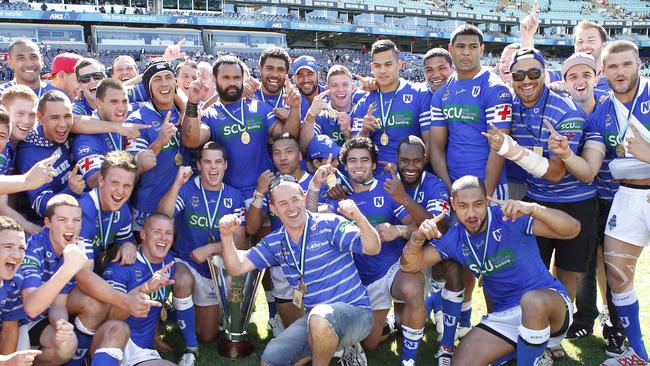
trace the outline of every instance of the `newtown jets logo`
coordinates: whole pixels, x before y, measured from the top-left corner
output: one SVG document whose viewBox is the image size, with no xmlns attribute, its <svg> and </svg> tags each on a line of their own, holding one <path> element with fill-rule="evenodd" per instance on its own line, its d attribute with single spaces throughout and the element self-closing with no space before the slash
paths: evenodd
<svg viewBox="0 0 650 366">
<path fill-rule="evenodd" d="M 404 94 L 403 96 L 403 100 L 405 104 L 410 104 L 413 100 L 413 95 L 411 94 Z"/>
<path fill-rule="evenodd" d="M 374 205 L 378 208 L 383 207 L 384 203 L 384 197 L 382 196 L 378 197 L 374 197 Z"/>
<path fill-rule="evenodd" d="M 650 111 L 650 101 L 646 101 L 640 104 L 640 109 L 642 114 L 648 114 Z"/>
<path fill-rule="evenodd" d="M 472 90 L 472 95 L 473 97 L 477 97 L 479 95 L 481 88 L 480 86 L 474 86 Z"/>
<path fill-rule="evenodd" d="M 225 198 L 224 201 L 224 206 L 227 208 L 232 208 L 232 202 L 233 204 L 232 198 Z"/>
<path fill-rule="evenodd" d="M 417 203 L 422 203 L 422 202 L 424 199 L 424 192 L 419 192 L 416 199 Z"/>
<path fill-rule="evenodd" d="M 115 223 L 119 222 L 120 218 L 120 211 L 118 210 L 119 211 L 114 211 L 114 216 L 113 223 Z"/>
<path fill-rule="evenodd" d="M 456 325 L 457 321 L 455 316 L 447 314 L 444 314 L 444 325 L 447 326 L 452 326 Z"/>
</svg>

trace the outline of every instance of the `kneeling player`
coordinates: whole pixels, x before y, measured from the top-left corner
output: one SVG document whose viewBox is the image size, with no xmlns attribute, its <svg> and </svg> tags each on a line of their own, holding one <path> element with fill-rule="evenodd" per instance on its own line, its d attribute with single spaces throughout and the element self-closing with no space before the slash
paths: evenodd
<svg viewBox="0 0 650 366">
<path fill-rule="evenodd" d="M 458 347 L 466 352 L 456 352 L 452 360 L 454 365 L 487 365 L 516 349 L 519 365 L 533 365 L 542 355 L 547 345 L 551 347 L 558 344 L 564 337 L 571 321 L 572 304 L 563 285 L 548 272 L 540 257 L 534 235 L 562 239 L 568 239 L 576 236 L 580 228 L 579 222 L 561 211 L 531 203 L 491 200 L 502 206 L 489 206 L 484 183 L 476 177 L 466 176 L 457 180 L 452 186 L 452 205 L 458 216 L 458 221 L 443 237 L 437 227 L 442 215 L 423 222 L 408 242 L 401 259 L 402 270 L 417 272 L 442 260 L 453 259 L 472 271 L 478 277 L 483 276 L 486 294 L 493 301 L 493 311 L 483 318 L 480 324 L 472 329 Z M 435 246 L 429 245 L 423 248 L 425 240 L 437 239 Z M 441 359 L 439 364 L 451 365 L 451 358 Z"/>
</svg>

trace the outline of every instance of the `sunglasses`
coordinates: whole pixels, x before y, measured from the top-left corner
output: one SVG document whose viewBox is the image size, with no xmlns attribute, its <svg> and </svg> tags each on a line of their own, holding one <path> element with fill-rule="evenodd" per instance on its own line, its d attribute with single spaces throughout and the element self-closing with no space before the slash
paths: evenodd
<svg viewBox="0 0 650 366">
<path fill-rule="evenodd" d="M 511 72 L 511 76 L 513 80 L 519 82 L 524 80 L 527 75 L 530 80 L 535 80 L 540 78 L 542 73 L 542 69 L 538 68 L 531 68 L 533 69 L 524 70 L 520 70 L 516 72 Z"/>
<path fill-rule="evenodd" d="M 298 183 L 298 181 L 294 176 L 288 175 L 279 175 L 272 180 L 269 186 L 269 191 L 273 189 L 279 185 L 284 182 Z"/>
<path fill-rule="evenodd" d="M 103 72 L 95 72 L 87 74 L 81 75 L 80 75 L 78 80 L 79 82 L 84 84 L 88 83 L 93 79 L 97 81 L 100 81 L 107 77 L 106 76 Z"/>
</svg>

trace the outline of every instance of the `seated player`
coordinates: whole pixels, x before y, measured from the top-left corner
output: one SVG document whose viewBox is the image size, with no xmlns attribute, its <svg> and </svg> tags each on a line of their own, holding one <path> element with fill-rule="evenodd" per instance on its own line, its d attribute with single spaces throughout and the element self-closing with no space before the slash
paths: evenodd
<svg viewBox="0 0 650 366">
<path fill-rule="evenodd" d="M 535 237 L 540 236 L 567 239 L 578 235 L 580 223 L 566 213 L 536 204 L 510 200 L 504 201 L 488 198 L 484 182 L 475 176 L 464 176 L 453 182 L 451 202 L 459 221 L 443 236 L 437 225 L 445 215 L 441 214 L 422 223 L 407 244 L 400 261 L 403 271 L 415 272 L 444 260 L 451 259 L 471 270 L 477 278 L 482 277 L 485 291 L 493 306 L 490 313 L 464 337 L 453 357 L 449 354 L 439 357 L 439 365 L 488 365 L 516 349 L 518 365 L 534 365 L 542 356 L 547 345 L 551 347 L 558 344 L 564 337 L 571 321 L 573 306 L 563 285 L 549 273 L 541 259 Z M 425 241 L 438 239 L 425 247 Z"/>
</svg>

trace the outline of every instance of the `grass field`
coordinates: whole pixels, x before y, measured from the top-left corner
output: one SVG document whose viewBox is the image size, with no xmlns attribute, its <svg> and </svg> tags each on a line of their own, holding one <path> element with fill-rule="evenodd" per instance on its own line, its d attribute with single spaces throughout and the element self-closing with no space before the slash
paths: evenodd
<svg viewBox="0 0 650 366">
<path fill-rule="evenodd" d="M 255 311 L 248 329 L 251 341 L 255 344 L 256 349 L 253 355 L 245 359 L 231 360 L 220 357 L 217 353 L 215 344 L 201 344 L 197 366 L 218 365 L 259 365 L 261 353 L 265 344 L 271 339 L 270 330 L 267 325 L 267 306 L 262 292 L 257 298 Z M 606 358 L 604 351 L 605 344 L 597 322 L 594 335 L 573 341 L 564 341 L 563 345 L 567 353 L 564 360 L 556 362 L 555 365 L 597 365 Z M 641 256 L 636 272 L 635 288 L 640 300 L 642 328 L 645 335 L 650 337 L 650 280 L 650 255 L 646 249 Z M 394 333 L 378 350 L 367 354 L 368 365 L 397 365 L 400 359 L 399 352 L 401 345 L 401 334 Z M 417 365 L 434 365 L 433 355 L 437 349 L 435 326 L 428 321 L 425 331 L 424 341 L 421 347 L 417 361 Z M 164 354 L 165 358 L 175 361 L 179 358 L 183 348 L 182 341 L 177 329 L 168 326 L 163 333 L 163 339 L 175 348 L 175 352 Z M 473 322 L 475 325 L 485 311 L 482 294 L 475 292 L 474 299 Z"/>
</svg>

